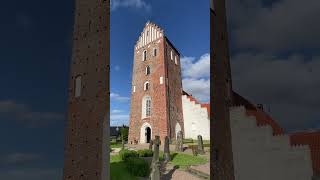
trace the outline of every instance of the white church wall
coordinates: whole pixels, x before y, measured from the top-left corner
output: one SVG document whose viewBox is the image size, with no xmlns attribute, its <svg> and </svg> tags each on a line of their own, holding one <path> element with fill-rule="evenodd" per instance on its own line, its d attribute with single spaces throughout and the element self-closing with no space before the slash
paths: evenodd
<svg viewBox="0 0 320 180">
<path fill-rule="evenodd" d="M 236 180 L 251 180 L 255 179 L 264 180 L 311 180 L 313 172 L 309 146 L 300 146 L 292 147 L 290 144 L 288 135 L 273 136 L 271 127 L 269 126 L 258 127 L 254 118 L 246 115 L 244 107 L 238 107 L 234 108 L 231 108 L 230 115 L 232 138 L 233 156 Z"/>
<path fill-rule="evenodd" d="M 188 138 L 197 139 L 197 136 L 200 135 L 202 136 L 203 140 L 210 140 L 210 122 L 207 110 L 206 108 L 202 108 L 200 104 L 195 104 L 195 102 L 191 101 L 190 100 L 186 95 L 183 95 L 182 98 L 183 117 L 184 121 L 184 133 L 185 138 Z"/>
</svg>

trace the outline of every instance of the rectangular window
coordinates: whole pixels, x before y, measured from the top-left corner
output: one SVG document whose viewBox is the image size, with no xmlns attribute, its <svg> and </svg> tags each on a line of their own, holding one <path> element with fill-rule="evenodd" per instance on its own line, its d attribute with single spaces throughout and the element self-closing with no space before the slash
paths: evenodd
<svg viewBox="0 0 320 180">
<path fill-rule="evenodd" d="M 175 56 L 175 64 L 177 65 L 178 64 L 177 61 L 177 56 Z"/>
<path fill-rule="evenodd" d="M 173 51 L 171 49 L 171 60 L 173 60 Z"/>
<path fill-rule="evenodd" d="M 160 84 L 163 84 L 163 77 L 161 75 L 160 80 Z"/>
<path fill-rule="evenodd" d="M 135 92 L 136 88 L 136 86 L 133 86 L 133 92 Z"/>
<path fill-rule="evenodd" d="M 157 49 L 154 49 L 153 53 L 154 51 L 153 56 L 157 56 Z"/>
<path fill-rule="evenodd" d="M 75 80 L 75 97 L 79 97 L 81 94 L 81 76 L 77 76 Z"/>
</svg>

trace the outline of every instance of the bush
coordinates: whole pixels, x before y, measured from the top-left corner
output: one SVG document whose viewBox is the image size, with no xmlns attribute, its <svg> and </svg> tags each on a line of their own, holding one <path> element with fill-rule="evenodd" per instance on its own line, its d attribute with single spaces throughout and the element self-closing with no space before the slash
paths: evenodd
<svg viewBox="0 0 320 180">
<path fill-rule="evenodd" d="M 120 130 L 121 134 L 121 138 L 122 136 L 124 141 L 128 141 L 128 128 L 124 127 L 123 126 Z"/>
<path fill-rule="evenodd" d="M 145 150 L 138 150 L 137 152 L 140 158 L 141 157 L 152 157 L 153 155 L 153 151 L 148 149 L 143 149 Z"/>
<path fill-rule="evenodd" d="M 135 176 L 144 177 L 148 176 L 149 172 L 149 167 L 148 163 L 144 160 L 140 158 L 136 157 L 129 157 L 126 162 L 126 166 L 128 170 L 131 174 Z"/>
<path fill-rule="evenodd" d="M 138 153 L 136 151 L 132 151 L 125 149 L 121 150 L 120 149 L 119 154 L 120 156 L 123 161 L 127 161 L 128 158 L 133 157 L 138 157 Z"/>
</svg>

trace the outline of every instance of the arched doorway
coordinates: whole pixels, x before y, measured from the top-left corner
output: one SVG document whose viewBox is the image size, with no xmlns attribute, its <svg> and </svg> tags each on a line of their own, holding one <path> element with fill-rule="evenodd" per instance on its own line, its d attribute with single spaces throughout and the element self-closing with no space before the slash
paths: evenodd
<svg viewBox="0 0 320 180">
<path fill-rule="evenodd" d="M 150 127 L 146 127 L 145 129 L 146 143 L 150 143 L 151 137 L 151 128 Z"/>
<path fill-rule="evenodd" d="M 140 133 L 140 143 L 150 143 L 152 136 L 152 128 L 150 124 L 146 122 L 141 126 Z"/>
</svg>

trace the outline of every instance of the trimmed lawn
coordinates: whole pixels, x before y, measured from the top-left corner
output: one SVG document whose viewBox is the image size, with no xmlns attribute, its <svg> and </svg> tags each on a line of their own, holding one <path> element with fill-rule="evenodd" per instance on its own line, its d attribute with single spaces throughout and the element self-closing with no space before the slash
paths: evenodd
<svg viewBox="0 0 320 180">
<path fill-rule="evenodd" d="M 181 153 L 173 152 L 171 154 L 170 152 L 171 160 L 170 162 L 175 165 L 176 165 L 181 168 L 185 168 L 192 165 L 197 165 L 204 164 L 208 162 L 208 160 L 203 157 L 199 156 L 195 156 Z M 160 160 L 161 162 L 164 158 L 163 157 L 163 151 L 160 151 L 159 154 Z"/>
<path fill-rule="evenodd" d="M 171 163 L 178 166 L 182 168 L 184 168 L 188 166 L 195 165 L 204 164 L 208 162 L 204 157 L 199 156 L 195 156 L 186 154 L 178 153 L 172 153 L 171 156 L 172 158 Z"/>
<path fill-rule="evenodd" d="M 111 165 L 110 163 L 111 180 L 138 180 L 137 177 L 133 176 L 128 172 L 125 164 L 121 159 L 119 155 L 112 155 L 111 157 L 110 155 L 110 159 Z"/>
</svg>

